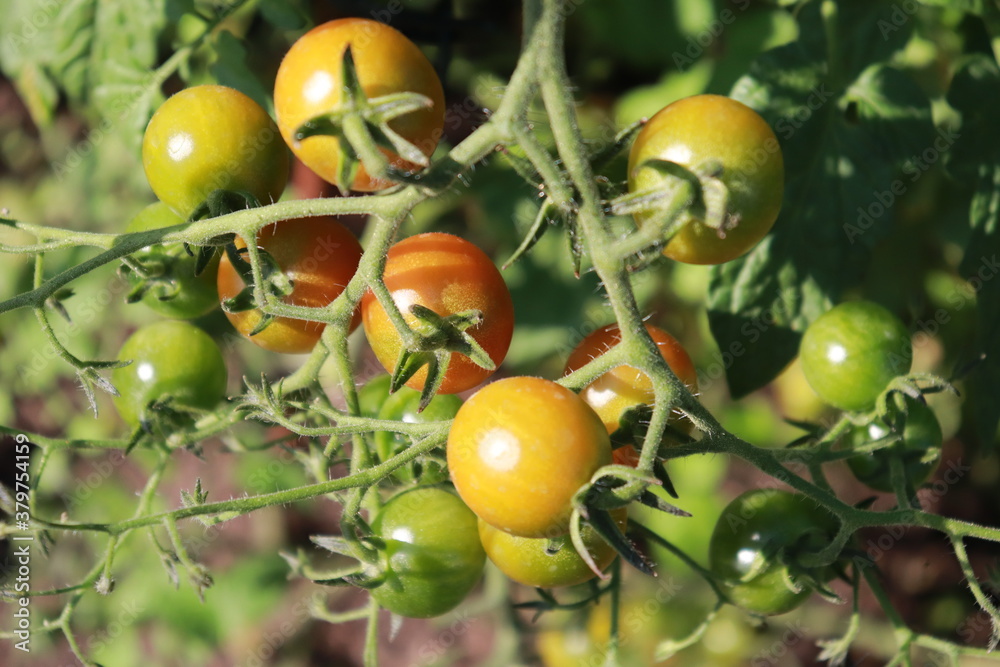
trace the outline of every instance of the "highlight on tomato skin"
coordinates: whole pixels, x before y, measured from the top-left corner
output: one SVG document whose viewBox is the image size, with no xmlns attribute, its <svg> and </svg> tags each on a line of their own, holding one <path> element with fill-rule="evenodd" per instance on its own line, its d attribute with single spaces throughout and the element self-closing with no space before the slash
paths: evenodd
<svg viewBox="0 0 1000 667">
<path fill-rule="evenodd" d="M 286 304 L 309 307 L 322 307 L 328 305 L 341 294 L 356 271 L 363 251 L 356 237 L 335 218 L 327 215 L 308 218 L 284 220 L 262 228 L 257 234 L 257 247 L 270 255 L 293 285 L 292 292 L 282 299 Z M 264 349 L 280 353 L 299 354 L 309 352 L 319 340 L 325 327 L 324 323 L 284 317 L 276 317 L 262 330 L 251 336 L 263 316 L 256 308 L 234 312 L 226 312 L 226 316 L 239 333 Z M 218 270 L 219 299 L 223 301 L 237 297 L 247 286 L 224 252 Z M 353 332 L 360 320 L 360 313 L 356 311 L 350 327 Z M 246 247 L 245 241 L 237 237 L 235 244 L 238 249 Z"/>
<path fill-rule="evenodd" d="M 577 394 L 551 380 L 517 375 L 490 383 L 475 393 L 462 405 L 452 423 L 447 442 L 447 461 L 453 482 L 459 494 L 478 517 L 495 528 L 515 536 L 535 538 L 554 538 L 568 533 L 573 497 L 598 469 L 612 462 L 610 439 L 598 416 Z"/>
<path fill-rule="evenodd" d="M 481 314 L 482 321 L 465 330 L 484 350 L 498 368 L 509 350 L 514 328 L 513 302 L 505 281 L 489 256 L 471 242 L 447 233 L 423 233 L 403 239 L 389 249 L 383 276 L 385 285 L 408 325 L 420 331 L 420 320 L 410 312 L 411 305 L 420 304 L 442 317 L 475 310 Z M 393 372 L 403 346 L 403 341 L 385 310 L 372 292 L 368 290 L 361 300 L 362 317 L 365 334 L 377 358 L 387 371 Z M 439 393 L 451 394 L 474 388 L 496 372 L 479 366 L 464 354 L 452 352 Z M 409 387 L 420 391 L 426 382 L 427 370 L 424 366 L 405 383 Z"/>
<path fill-rule="evenodd" d="M 639 405 L 652 405 L 655 398 L 652 382 L 646 374 L 630 366 L 622 365 L 607 371 L 580 391 L 580 395 L 598 414 L 609 434 L 619 429 L 621 419 L 626 410 Z M 645 327 L 667 364 L 692 393 L 698 393 L 698 376 L 690 355 L 674 337 L 662 329 L 647 323 Z M 569 374 L 616 346 L 621 340 L 621 332 L 616 322 L 601 327 L 586 336 L 573 350 L 567 360 L 564 374 Z M 632 445 L 614 449 L 614 459 L 616 463 L 635 467 L 639 459 L 638 453 Z M 693 425 L 680 413 L 672 416 L 668 423 L 672 427 L 689 434 Z"/>
<path fill-rule="evenodd" d="M 387 122 L 390 128 L 428 157 L 432 155 L 443 133 L 445 110 L 445 99 L 442 84 L 432 64 L 415 44 L 394 28 L 381 22 L 360 18 L 341 18 L 316 26 L 297 40 L 283 58 L 276 75 L 274 91 L 275 111 L 281 134 L 287 144 L 301 161 L 327 182 L 337 184 L 342 149 L 337 136 L 315 135 L 297 142 L 294 135 L 302 124 L 314 118 L 338 110 L 342 101 L 341 61 L 346 48 L 350 46 L 359 82 L 366 95 L 371 98 L 406 92 L 418 93 L 431 100 L 431 105 L 399 116 Z M 396 184 L 390 181 L 372 177 L 362 162 L 350 190 L 373 193 Z M 419 167 L 386 149 L 380 148 L 393 166 L 402 171 L 413 171 Z"/>
</svg>

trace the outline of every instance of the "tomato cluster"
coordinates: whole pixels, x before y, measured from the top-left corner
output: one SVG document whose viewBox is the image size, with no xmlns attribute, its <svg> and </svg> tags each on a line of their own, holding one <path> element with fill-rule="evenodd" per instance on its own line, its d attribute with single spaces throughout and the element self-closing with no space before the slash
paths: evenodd
<svg viewBox="0 0 1000 667">
<path fill-rule="evenodd" d="M 162 245 L 146 250 L 170 254 L 169 270 L 154 272 L 156 257 L 145 255 L 141 299 L 171 317 L 198 317 L 219 303 L 234 328 L 256 345 L 280 353 L 308 353 L 319 343 L 326 324 L 337 321 L 346 335 L 361 323 L 372 350 L 386 372 L 359 391 L 359 409 L 363 417 L 402 423 L 450 422 L 445 462 L 431 457 L 410 462 L 392 473 L 393 483 L 412 486 L 377 509 L 369 529 L 380 560 L 366 563 L 367 585 L 378 604 L 402 616 L 440 615 L 458 604 L 476 584 L 487 557 L 514 581 L 543 588 L 581 584 L 609 566 L 618 553 L 608 540 L 627 529 L 627 509 L 602 510 L 589 505 L 579 515 L 603 518 L 570 531 L 575 508 L 583 508 L 601 467 L 614 463 L 638 466 L 637 448 L 627 444 L 612 452 L 612 436 L 634 426 L 634 416 L 655 403 L 659 391 L 646 373 L 626 364 L 610 369 L 576 392 L 541 377 L 509 377 L 480 388 L 464 404 L 456 394 L 481 386 L 504 360 L 514 331 L 514 306 L 504 280 L 488 255 L 464 238 L 440 232 L 403 237 L 369 265 L 356 237 L 334 218 L 284 219 L 260 228 L 254 239 L 223 238 L 224 251 L 189 253 Z M 274 89 L 276 125 L 254 101 L 224 86 L 197 86 L 172 96 L 152 118 L 143 143 L 143 162 L 151 187 L 162 202 L 137 217 L 128 231 L 157 229 L 278 200 L 288 175 L 288 149 L 322 178 L 347 190 L 375 192 L 412 177 L 435 151 L 444 119 L 444 94 L 437 74 L 417 47 L 393 28 L 364 19 L 341 19 L 315 27 L 294 44 L 281 63 Z M 662 203 L 635 211 L 637 225 L 663 227 L 663 254 L 678 261 L 703 264 L 729 261 L 749 251 L 771 229 L 781 206 L 784 162 L 774 134 L 760 116 L 739 102 L 710 94 L 678 101 L 656 114 L 638 134 L 629 157 L 628 186 L 632 194 L 663 202 L 663 193 L 691 186 L 693 204 L 675 216 Z M 762 615 L 785 612 L 809 594 L 809 581 L 821 585 L 831 574 L 796 570 L 799 556 L 817 551 L 838 529 L 834 518 L 793 493 L 757 490 L 740 497 L 728 508 L 712 539 L 711 565 L 731 602 Z M 122 348 L 122 358 L 137 362 L 114 372 L 123 395 L 116 403 L 127 422 L 144 425 L 165 409 L 186 414 L 213 407 L 225 392 L 225 367 L 213 341 L 194 325 L 173 322 L 154 325 L 157 346 L 143 329 Z M 818 392 L 839 408 L 867 409 L 899 370 L 875 361 L 906 334 L 874 309 L 847 305 L 819 319 L 803 340 L 803 367 Z M 679 382 L 696 395 L 699 379 L 690 356 L 670 333 L 646 324 L 646 332 Z M 566 359 L 565 374 L 572 374 L 621 343 L 623 333 L 611 323 L 587 335 Z M 905 412 L 907 426 L 899 446 L 934 449 L 934 431 L 916 403 Z M 409 437 L 384 429 L 370 439 L 377 462 L 388 462 L 411 445 Z M 680 411 L 670 416 L 665 445 L 691 431 L 691 422 Z M 185 345 L 185 363 L 166 368 L 155 355 Z M 383 101 L 404 99 L 420 101 L 406 113 L 386 116 Z M 315 309 L 277 317 L 267 311 L 280 305 Z M 348 296 L 358 307 L 352 314 L 330 306 Z M 776 521 L 792 531 L 771 532 Z"/>
</svg>

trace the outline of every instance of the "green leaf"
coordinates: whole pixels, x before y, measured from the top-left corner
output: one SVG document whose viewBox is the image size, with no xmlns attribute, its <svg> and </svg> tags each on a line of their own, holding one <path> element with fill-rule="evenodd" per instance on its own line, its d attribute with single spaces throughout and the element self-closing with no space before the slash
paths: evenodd
<svg viewBox="0 0 1000 667">
<path fill-rule="evenodd" d="M 165 25 L 165 0 L 69 0 L 62 2 L 34 3 L 4 0 L 0 5 L 5 20 L 0 32 L 0 62 L 5 73 L 15 80 L 35 121 L 43 126 L 49 122 L 61 93 L 95 125 L 100 121 L 101 139 L 109 131 L 120 134 L 136 146 L 159 94 L 158 86 L 149 76 L 157 61 L 157 40 Z"/>
<path fill-rule="evenodd" d="M 919 0 L 921 4 L 929 6 L 944 7 L 950 9 L 955 9 L 976 14 L 981 16 L 990 13 L 994 13 L 998 10 L 995 4 L 995 0 Z"/>
<path fill-rule="evenodd" d="M 215 44 L 215 51 L 218 59 L 210 66 L 209 70 L 219 83 L 236 89 L 250 97 L 269 113 L 273 115 L 273 106 L 270 93 L 263 85 L 257 76 L 248 66 L 246 49 L 243 43 L 231 33 L 223 30 L 219 32 Z"/>
<path fill-rule="evenodd" d="M 962 114 L 962 122 L 948 166 L 950 171 L 962 180 L 973 184 L 974 192 L 970 208 L 970 223 L 972 230 L 960 270 L 976 292 L 976 305 L 979 317 L 975 355 L 984 354 L 983 361 L 967 377 L 969 413 L 980 442 L 986 446 L 996 446 L 996 435 L 1000 414 L 1000 395 L 995 391 L 1000 378 L 1000 280 L 995 280 L 1000 269 L 1000 139 L 994 130 L 997 105 L 1000 101 L 1000 72 L 995 61 L 985 56 L 979 56 L 968 60 L 955 75 L 948 97 L 949 103 Z"/>
<path fill-rule="evenodd" d="M 796 356 L 801 332 L 847 290 L 860 284 L 873 245 L 889 231 L 895 202 L 923 172 L 911 159 L 935 143 L 928 98 L 907 75 L 882 63 L 906 42 L 908 24 L 878 33 L 878 23 L 891 20 L 891 3 L 839 3 L 840 14 L 831 19 L 837 45 L 828 47 L 818 1 L 804 6 L 799 20 L 803 40 L 764 53 L 735 85 L 731 96 L 758 110 L 774 129 L 784 154 L 786 181 L 782 211 L 771 233 L 746 256 L 713 268 L 708 301 L 709 321 L 733 396 L 739 398 L 771 381 Z"/>
</svg>

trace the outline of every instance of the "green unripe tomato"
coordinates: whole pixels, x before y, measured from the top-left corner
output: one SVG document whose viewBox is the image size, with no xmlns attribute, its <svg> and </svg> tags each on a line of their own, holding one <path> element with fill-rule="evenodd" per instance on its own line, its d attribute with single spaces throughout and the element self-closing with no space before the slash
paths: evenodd
<svg viewBox="0 0 1000 667">
<path fill-rule="evenodd" d="M 779 144 L 768 123 L 748 106 L 724 96 L 706 94 L 689 97 L 670 104 L 652 117 L 636 137 L 628 158 L 628 188 L 631 193 L 662 187 L 668 179 L 676 178 L 644 163 L 650 160 L 665 160 L 692 170 L 712 164 L 721 169 L 720 179 L 728 191 L 727 219 L 730 226 L 723 234 L 704 224 L 703 215 L 696 206 L 688 211 L 686 224 L 666 244 L 663 254 L 677 261 L 695 264 L 720 264 L 745 254 L 765 236 L 775 223 L 782 204 L 784 181 L 783 155 Z M 658 214 L 654 211 L 635 213 L 636 224 L 643 226 Z"/>
<path fill-rule="evenodd" d="M 360 416 L 372 418 L 376 418 L 389 396 L 389 391 L 391 384 L 391 377 L 387 374 L 382 374 L 369 379 L 363 386 L 358 389 L 358 399 Z"/>
<path fill-rule="evenodd" d="M 792 575 L 788 563 L 794 563 L 801 554 L 816 552 L 827 546 L 838 530 L 839 523 L 835 517 L 806 496 L 779 489 L 755 489 L 738 496 L 724 510 L 716 524 L 710 541 L 709 560 L 711 572 L 718 578 L 731 602 L 753 613 L 767 616 L 785 613 L 800 605 L 812 592 L 807 586 L 797 592 L 785 582 Z M 811 574 L 824 582 L 832 577 L 832 570 L 825 568 Z"/>
<path fill-rule="evenodd" d="M 909 332 L 900 320 L 884 307 L 869 301 L 860 300 L 840 304 L 818 318 L 807 328 L 800 345 L 800 357 L 803 371 L 809 384 L 824 401 L 842 410 L 863 411 L 873 408 L 878 397 L 895 377 L 909 372 L 913 355 Z"/>
<path fill-rule="evenodd" d="M 476 517 L 457 495 L 441 487 L 417 487 L 393 497 L 385 504 L 372 523 L 372 530 L 385 541 L 385 580 L 370 591 L 373 598 L 383 607 L 401 616 L 420 618 L 438 616 L 451 610 L 465 598 L 480 579 L 485 562 L 485 554 L 477 532 Z"/>
<path fill-rule="evenodd" d="M 944 439 L 941 427 L 932 409 L 924 403 L 908 396 L 905 399 L 907 410 L 901 440 L 890 446 L 865 454 L 860 454 L 847 459 L 847 463 L 857 479 L 874 489 L 886 492 L 892 491 L 891 472 L 891 460 L 895 457 L 901 457 L 906 475 L 916 489 L 928 480 L 939 464 L 938 458 L 927 462 L 921 461 L 928 450 L 940 448 Z M 885 438 L 892 433 L 891 427 L 879 419 L 865 426 L 853 429 L 848 436 L 848 443 L 852 448 Z"/>
<path fill-rule="evenodd" d="M 145 131 L 142 149 L 143 166 L 151 188 L 159 199 L 186 218 L 214 191 L 220 189 L 251 193 L 262 206 L 277 201 L 284 189 L 289 175 L 289 154 L 275 123 L 257 103 L 239 91 L 221 85 L 202 85 L 183 90 L 170 97 L 154 114 Z"/>
<path fill-rule="evenodd" d="M 169 320 L 148 325 L 138 330 L 124 342 L 118 356 L 118 360 L 132 360 L 131 364 L 113 370 L 109 379 L 121 395 L 114 398 L 114 405 L 125 422 L 134 427 L 152 416 L 149 407 L 151 403 L 170 400 L 173 405 L 210 410 L 225 396 L 227 373 L 221 351 L 213 339 L 198 327 L 183 321 Z"/>
<path fill-rule="evenodd" d="M 378 419 L 398 421 L 409 423 L 424 423 L 449 420 L 454 418 L 463 402 L 459 397 L 453 394 L 438 394 L 431 400 L 423 411 L 418 412 L 421 392 L 404 386 L 387 397 L 378 413 Z M 410 439 L 401 434 L 384 431 L 375 432 L 376 450 L 381 460 L 385 460 L 410 445 Z"/>
<path fill-rule="evenodd" d="M 153 283 L 141 298 L 142 303 L 163 316 L 181 319 L 192 319 L 206 314 L 218 306 L 218 294 L 216 284 L 219 260 L 217 254 L 199 275 L 195 275 L 196 257 L 189 254 L 182 245 L 168 246 L 157 244 L 136 253 L 136 257 L 151 274 L 150 278 Z M 163 202 L 156 202 L 142 209 L 126 226 L 125 232 L 147 231 L 181 224 L 185 221 Z"/>
</svg>

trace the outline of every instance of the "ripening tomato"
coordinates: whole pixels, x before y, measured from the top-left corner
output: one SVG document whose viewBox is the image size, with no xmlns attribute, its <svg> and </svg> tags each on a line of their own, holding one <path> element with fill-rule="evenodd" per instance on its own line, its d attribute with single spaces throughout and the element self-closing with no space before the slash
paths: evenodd
<svg viewBox="0 0 1000 667">
<path fill-rule="evenodd" d="M 276 116 L 282 136 L 299 159 L 326 181 L 336 184 L 342 149 L 338 137 L 319 134 L 296 142 L 294 135 L 300 126 L 311 119 L 337 110 L 341 103 L 344 87 L 341 78 L 341 61 L 346 48 L 350 46 L 360 84 L 365 93 L 371 98 L 406 92 L 418 93 L 428 98 L 432 105 L 400 116 L 389 122 L 390 128 L 429 157 L 433 152 L 442 134 L 445 110 L 444 93 L 439 79 L 433 67 L 417 46 L 395 29 L 377 21 L 357 18 L 345 18 L 328 22 L 313 28 L 294 43 L 282 61 L 276 76 L 274 94 Z M 372 178 L 362 164 L 350 189 L 369 192 L 389 187 L 393 182 Z M 418 167 L 383 148 L 392 165 L 404 172 Z"/>
<path fill-rule="evenodd" d="M 574 585 L 588 581 L 596 576 L 577 551 L 568 533 L 553 539 L 521 537 L 515 536 L 494 527 L 480 519 L 478 523 L 479 535 L 488 557 L 502 572 L 515 581 L 525 585 L 541 588 L 548 588 Z M 581 534 L 587 552 L 601 571 L 607 568 L 617 555 L 613 547 L 609 544 L 588 524 L 584 524 Z M 619 508 L 610 512 L 620 531 L 624 532 L 628 513 L 626 508 Z M 554 544 L 559 550 L 550 554 L 549 549 Z"/>
<path fill-rule="evenodd" d="M 180 408 L 211 409 L 225 396 L 227 372 L 220 349 L 213 339 L 201 329 L 187 322 L 175 320 L 164 320 L 140 328 L 127 339 L 119 351 L 118 360 L 131 360 L 129 365 L 111 371 L 110 380 L 120 394 L 112 401 L 125 422 L 134 427 L 152 418 L 151 403 L 169 403 Z"/>
<path fill-rule="evenodd" d="M 609 434 L 618 429 L 621 418 L 626 410 L 641 404 L 651 405 L 655 399 L 652 383 L 647 374 L 624 364 L 606 372 L 581 390 L 580 395 L 599 415 Z M 698 392 L 698 377 L 691 358 L 677 340 L 668 333 L 647 323 L 646 328 L 667 364 L 692 393 Z M 608 324 L 596 330 L 584 338 L 571 353 L 566 363 L 565 374 L 573 372 L 618 344 L 621 340 L 621 333 L 617 324 Z M 615 463 L 634 465 L 639 460 L 635 448 L 629 445 L 614 450 Z M 679 413 L 668 422 L 673 427 L 689 433 L 692 424 Z"/>
<path fill-rule="evenodd" d="M 308 307 L 325 307 L 341 294 L 355 273 L 363 251 L 353 234 L 333 217 L 319 216 L 310 218 L 285 220 L 262 228 L 257 237 L 257 247 L 269 254 L 292 282 L 294 290 L 284 298 L 285 303 Z M 249 335 L 259 323 L 262 315 L 257 308 L 235 312 L 226 312 L 226 316 L 239 332 L 261 347 L 272 351 L 286 353 L 304 353 L 310 351 L 318 341 L 325 327 L 324 323 L 283 317 L 276 318 L 254 336 Z M 238 295 L 247 286 L 225 254 L 219 264 L 218 279 L 219 298 L 224 301 Z M 245 248 L 245 242 L 237 237 L 236 248 Z M 357 326 L 359 315 L 355 314 L 350 330 Z"/>
<path fill-rule="evenodd" d="M 511 377 L 490 384 L 478 391 L 459 409 L 448 436 L 447 461 L 456 490 L 473 512 L 491 526 L 516 536 L 553 539 L 568 532 L 573 496 L 599 468 L 612 462 L 609 436 L 597 415 L 577 394 L 551 381 L 533 377 Z"/>
<path fill-rule="evenodd" d="M 782 152 L 774 133 L 763 118 L 744 104 L 723 96 L 705 94 L 685 98 L 668 105 L 653 116 L 638 134 L 631 149 L 628 162 L 628 186 L 631 193 L 656 188 L 674 177 L 645 164 L 648 160 L 665 160 L 693 170 L 712 163 L 721 168 L 720 179 L 728 191 L 727 228 L 724 232 L 705 226 L 699 207 L 693 207 L 686 213 L 687 223 L 666 244 L 663 254 L 677 261 L 694 264 L 717 264 L 732 260 L 746 253 L 766 235 L 776 221 L 783 199 L 784 173 Z M 657 216 L 655 211 L 636 213 L 636 222 L 641 226 Z"/>
<path fill-rule="evenodd" d="M 384 282 L 407 323 L 419 332 L 421 323 L 410 311 L 411 305 L 420 304 L 442 317 L 476 309 L 482 316 L 482 322 L 466 330 L 499 367 L 508 351 L 513 332 L 513 303 L 505 282 L 490 258 L 472 243 L 453 235 L 441 233 L 424 233 L 404 239 L 389 248 L 384 273 Z M 369 289 L 361 301 L 364 330 L 371 347 L 384 368 L 391 372 L 399 359 L 403 341 L 382 306 Z M 439 393 L 456 393 L 475 387 L 494 373 L 477 365 L 465 355 L 453 352 Z M 425 366 L 406 382 L 407 386 L 419 390 L 423 388 L 428 373 Z"/>
<path fill-rule="evenodd" d="M 142 149 L 143 166 L 151 187 L 158 198 L 186 219 L 214 191 L 219 189 L 247 192 L 264 205 L 277 201 L 284 189 L 289 176 L 289 155 L 275 124 L 263 109 L 249 97 L 234 89 L 218 85 L 202 85 L 183 90 L 170 97 L 154 114 L 145 131 Z"/>
</svg>

